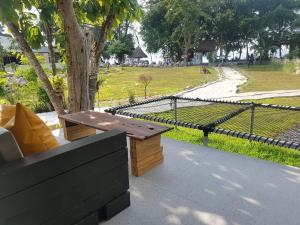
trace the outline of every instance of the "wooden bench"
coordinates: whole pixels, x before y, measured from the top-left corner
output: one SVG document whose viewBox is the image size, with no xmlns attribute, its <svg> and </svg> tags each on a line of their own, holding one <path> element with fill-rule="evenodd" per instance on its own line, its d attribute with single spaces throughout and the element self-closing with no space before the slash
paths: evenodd
<svg viewBox="0 0 300 225">
<path fill-rule="evenodd" d="M 73 141 L 96 133 L 96 129 L 99 130 L 106 131 L 116 129 L 125 132 L 130 139 L 130 150 L 132 174 L 135 176 L 140 176 L 154 167 L 162 163 L 164 159 L 163 152 L 163 148 L 161 145 L 161 134 L 171 129 L 171 128 L 157 124 L 142 121 L 134 120 L 105 113 L 101 113 L 93 111 L 86 111 L 77 113 L 60 116 L 60 120 L 62 121 L 64 130 L 65 140 Z"/>
</svg>

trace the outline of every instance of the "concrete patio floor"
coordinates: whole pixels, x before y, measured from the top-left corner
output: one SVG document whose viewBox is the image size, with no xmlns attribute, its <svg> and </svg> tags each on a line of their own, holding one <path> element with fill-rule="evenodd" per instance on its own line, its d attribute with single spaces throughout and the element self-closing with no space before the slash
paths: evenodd
<svg viewBox="0 0 300 225">
<path fill-rule="evenodd" d="M 99 223 L 103 225 L 199 225 L 293 225 L 300 224 L 300 169 L 281 165 L 259 160 L 200 146 L 163 138 L 162 143 L 164 147 L 165 162 L 141 177 L 130 177 L 131 206 L 109 221 Z"/>
</svg>

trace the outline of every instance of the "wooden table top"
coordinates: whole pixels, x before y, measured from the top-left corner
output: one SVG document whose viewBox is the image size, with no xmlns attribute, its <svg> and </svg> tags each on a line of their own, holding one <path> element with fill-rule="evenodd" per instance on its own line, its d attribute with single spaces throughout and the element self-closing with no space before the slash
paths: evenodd
<svg viewBox="0 0 300 225">
<path fill-rule="evenodd" d="M 59 116 L 59 118 L 63 119 L 69 122 L 77 124 L 86 125 L 86 126 L 100 130 L 107 131 L 115 129 L 126 132 L 127 136 L 142 140 L 146 139 L 165 132 L 171 130 L 172 128 L 153 123 L 130 119 L 105 113 L 103 113 L 92 111 L 85 111 L 81 112 L 70 114 Z"/>
</svg>

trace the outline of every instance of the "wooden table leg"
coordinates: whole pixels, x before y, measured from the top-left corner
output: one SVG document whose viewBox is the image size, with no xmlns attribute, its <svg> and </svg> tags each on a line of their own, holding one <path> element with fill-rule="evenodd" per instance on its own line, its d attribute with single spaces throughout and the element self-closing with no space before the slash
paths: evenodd
<svg viewBox="0 0 300 225">
<path fill-rule="evenodd" d="M 89 127 L 84 125 L 72 123 L 61 119 L 61 121 L 63 128 L 64 134 L 64 138 L 69 141 L 74 141 L 91 135 L 95 135 L 96 133 L 96 129 L 92 128 Z"/>
<path fill-rule="evenodd" d="M 130 138 L 130 144 L 131 162 L 132 174 L 135 176 L 140 176 L 142 175 L 154 167 L 162 163 L 164 159 L 163 152 L 163 148 L 160 143 L 161 139 L 161 135 L 157 135 L 149 139 L 141 140 L 133 138 Z"/>
</svg>

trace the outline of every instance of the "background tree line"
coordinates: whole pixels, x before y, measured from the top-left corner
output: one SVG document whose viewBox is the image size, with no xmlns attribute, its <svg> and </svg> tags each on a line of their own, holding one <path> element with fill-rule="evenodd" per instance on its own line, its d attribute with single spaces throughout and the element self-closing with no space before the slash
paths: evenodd
<svg viewBox="0 0 300 225">
<path fill-rule="evenodd" d="M 220 53 L 220 57 L 227 60 L 230 52 L 238 52 L 237 56 L 240 60 L 243 49 L 247 49 L 247 56 L 250 47 L 254 50 L 257 56 L 262 60 L 269 59 L 271 55 L 278 51 L 281 58 L 283 46 L 290 46 L 290 57 L 299 57 L 300 37 L 300 1 L 296 0 L 149 0 L 146 5 L 145 14 L 143 17 L 141 34 L 149 52 L 155 53 L 161 50 L 165 58 L 172 59 L 174 62 L 181 61 L 184 56 L 186 61 L 189 50 L 196 49 L 202 40 L 206 40 L 213 41 Z"/>
</svg>

